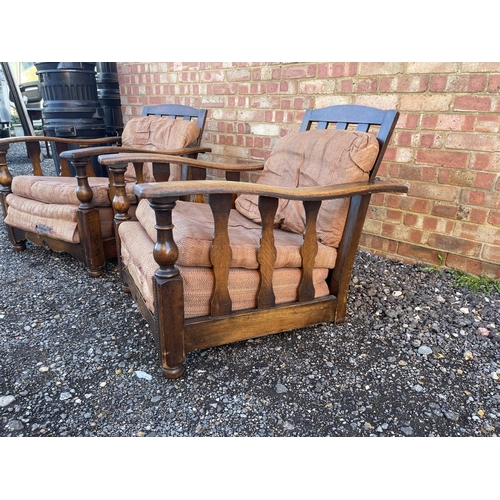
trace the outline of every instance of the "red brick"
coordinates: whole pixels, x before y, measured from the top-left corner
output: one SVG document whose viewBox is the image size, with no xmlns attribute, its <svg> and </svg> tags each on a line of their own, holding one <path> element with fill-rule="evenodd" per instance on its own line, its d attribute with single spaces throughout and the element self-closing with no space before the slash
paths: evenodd
<svg viewBox="0 0 500 500">
<path fill-rule="evenodd" d="M 398 247 L 398 253 L 402 256 L 409 257 L 418 262 L 424 262 L 433 265 L 439 265 L 440 261 L 439 256 L 440 252 L 430 248 L 414 245 L 407 243 L 400 243 Z"/>
<path fill-rule="evenodd" d="M 440 90 L 452 93 L 460 93 L 464 92 L 473 93 L 482 92 L 486 89 L 487 76 L 483 74 L 477 75 L 451 75 L 447 76 L 446 86 Z"/>
<path fill-rule="evenodd" d="M 399 179 L 410 180 L 417 180 L 431 182 L 435 182 L 437 178 L 437 169 L 434 167 L 424 167 L 416 165 L 392 164 L 389 170 L 391 177 Z"/>
<path fill-rule="evenodd" d="M 406 213 L 404 217 L 404 224 L 407 226 L 412 227 L 416 227 L 416 226 L 418 222 L 418 215 L 410 213 Z"/>
<path fill-rule="evenodd" d="M 500 227 L 500 211 L 491 211 L 490 214 L 488 218 L 488 223 Z"/>
<path fill-rule="evenodd" d="M 444 138 L 443 134 L 439 133 L 421 133 L 418 137 L 419 141 L 419 145 L 420 149 L 419 150 L 431 148 L 442 148 Z"/>
<path fill-rule="evenodd" d="M 282 70 L 282 78 L 285 79 L 308 78 L 316 76 L 316 65 L 311 64 L 307 65 L 284 67 Z"/>
<path fill-rule="evenodd" d="M 374 193 L 376 194 L 372 194 L 370 204 L 376 206 L 384 206 L 385 204 L 385 193 Z"/>
<path fill-rule="evenodd" d="M 492 152 L 496 152 L 500 150 L 500 138 L 496 135 L 491 134 L 465 133 L 451 133 L 446 136 L 445 146 L 446 148 L 457 149 L 461 149 L 469 151 L 476 151 L 484 153 L 488 151 Z"/>
<path fill-rule="evenodd" d="M 451 248 L 454 240 L 458 249 L 461 241 L 483 245 L 481 257 L 467 258 L 468 246 L 460 256 L 466 262 L 482 262 L 487 265 L 500 267 L 490 254 L 497 249 L 494 230 L 500 228 L 500 100 L 497 95 L 500 89 L 500 63 L 317 63 L 195 62 L 151 63 L 119 63 L 120 94 L 125 121 L 141 112 L 143 105 L 169 102 L 210 108 L 203 144 L 213 148 L 212 158 L 239 161 L 250 158 L 262 160 L 268 157 L 277 138 L 297 130 L 305 109 L 340 103 L 358 103 L 388 108 L 397 106 L 401 114 L 390 144 L 378 173 L 381 178 L 405 182 L 410 188 L 409 195 L 383 194 L 373 195 L 367 227 L 389 236 L 363 235 L 364 243 L 380 255 L 401 256 L 402 260 L 428 261 L 438 254 L 448 255 L 447 249 L 428 246 L 438 238 L 456 238 L 443 243 Z M 272 137 L 250 134 L 252 124 L 277 124 L 277 133 Z M 476 264 L 467 264 L 470 268 L 479 269 Z M 408 247 L 420 250 L 409 253 Z M 454 254 L 449 252 L 448 259 L 454 259 Z M 402 226 L 401 220 L 413 226 Z"/>
<path fill-rule="evenodd" d="M 468 131 L 474 131 L 475 117 L 471 115 L 462 115 L 455 113 L 452 114 L 428 114 L 423 116 L 422 121 L 422 129 L 443 130 Z"/>
<path fill-rule="evenodd" d="M 480 190 L 470 189 L 463 189 L 460 195 L 460 203 L 467 205 L 475 206 L 479 207 L 496 209 L 500 209 L 500 197 L 497 192 L 488 192 Z"/>
<path fill-rule="evenodd" d="M 493 262 L 500 263 L 500 246 L 489 245 L 485 244 L 483 248 L 482 257 L 486 260 Z"/>
<path fill-rule="evenodd" d="M 480 253 L 480 246 L 475 242 L 448 235 L 435 234 L 431 234 L 428 239 L 427 243 L 431 248 L 473 257 L 479 257 Z"/>
<path fill-rule="evenodd" d="M 388 222 L 401 223 L 403 218 L 403 212 L 397 210 L 393 210 L 381 208 L 376 208 L 378 207 L 371 206 L 371 218 L 375 220 L 388 221 Z"/>
<path fill-rule="evenodd" d="M 451 202 L 457 200 L 459 194 L 459 190 L 456 186 L 434 185 L 430 185 L 426 183 L 414 183 L 410 185 L 408 193 L 411 196 L 430 199 L 438 201 L 444 201 Z"/>
<path fill-rule="evenodd" d="M 497 175 L 489 173 L 479 172 L 476 175 L 475 181 L 474 183 L 474 187 L 486 189 L 492 189 L 497 178 Z"/>
<path fill-rule="evenodd" d="M 432 92 L 442 92 L 446 89 L 447 83 L 447 76 L 439 75 L 441 76 L 435 76 L 431 77 L 429 86 L 429 90 Z"/>
<path fill-rule="evenodd" d="M 478 224 L 484 224 L 487 220 L 489 211 L 484 209 L 478 208 L 471 208 L 468 220 L 471 222 Z"/>
<path fill-rule="evenodd" d="M 342 80 L 340 84 L 340 89 L 342 93 L 349 93 L 354 92 L 354 81 L 351 79 L 347 80 Z"/>
<path fill-rule="evenodd" d="M 470 168 L 477 170 L 489 171 L 500 172 L 500 155 L 496 154 L 487 154 L 475 153 L 471 155 Z"/>
<path fill-rule="evenodd" d="M 417 128 L 419 123 L 420 118 L 421 114 L 411 114 L 401 113 L 398 120 L 397 124 L 396 129 L 408 129 L 413 130 Z"/>
<path fill-rule="evenodd" d="M 281 80 L 282 76 L 282 69 L 280 68 L 272 68 L 271 74 L 271 78 L 275 80 Z"/>
<path fill-rule="evenodd" d="M 466 96 L 456 96 L 454 100 L 454 110 L 480 111 L 490 111 L 492 106 L 492 100 L 490 97 L 474 96 L 464 95 Z"/>
<path fill-rule="evenodd" d="M 401 146 L 411 146 L 412 144 L 413 132 L 406 131 L 402 131 L 400 132 L 396 131 L 393 136 L 393 140 L 392 141 L 394 145 Z"/>
<path fill-rule="evenodd" d="M 476 120 L 476 132 L 490 132 L 495 133 L 500 131 L 500 117 L 496 114 L 491 114 L 478 116 Z"/>
<path fill-rule="evenodd" d="M 470 274 L 476 275 L 478 276 L 485 275 L 495 279 L 500 278 L 500 266 L 461 256 L 453 254 L 449 254 L 446 259 L 446 265 L 451 268 L 460 270 Z"/>
<path fill-rule="evenodd" d="M 377 250 L 381 250 L 386 253 L 395 254 L 399 243 L 393 240 L 374 235 L 368 235 L 363 233 L 361 236 L 360 246 L 370 251 Z"/>
<path fill-rule="evenodd" d="M 489 76 L 487 91 L 490 92 L 496 93 L 500 91 L 500 75 L 498 74 L 494 74 Z"/>
<path fill-rule="evenodd" d="M 358 92 L 376 92 L 378 87 L 378 80 L 376 79 L 362 79 L 357 81 L 355 91 Z"/>
<path fill-rule="evenodd" d="M 317 75 L 320 78 L 334 78 L 350 76 L 355 76 L 357 69 L 357 63 L 324 63 L 322 64 L 318 64 Z"/>
<path fill-rule="evenodd" d="M 438 178 L 438 182 L 441 184 L 453 185 L 462 186 L 473 186 L 476 177 L 475 173 L 468 170 L 460 169 L 440 169 Z"/>
<path fill-rule="evenodd" d="M 455 218 L 457 214 L 457 210 L 458 210 L 456 205 L 436 204 L 433 207 L 431 214 L 435 216 L 453 219 Z"/>
</svg>

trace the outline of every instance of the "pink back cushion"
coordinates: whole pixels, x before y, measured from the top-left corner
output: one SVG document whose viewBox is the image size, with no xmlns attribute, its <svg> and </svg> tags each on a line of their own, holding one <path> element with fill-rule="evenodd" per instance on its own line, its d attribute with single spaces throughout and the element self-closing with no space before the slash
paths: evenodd
<svg viewBox="0 0 500 500">
<path fill-rule="evenodd" d="M 368 180 L 379 150 L 378 140 L 372 135 L 364 132 L 337 130 L 333 129 L 291 133 L 279 140 L 266 163 L 261 176 L 257 182 L 265 185 L 289 187 L 304 187 L 334 185 Z M 342 235 L 349 205 L 349 199 L 323 201 L 317 221 L 318 240 L 326 245 L 337 248 Z M 278 210 L 275 219 L 275 224 L 283 229 L 302 234 L 305 227 L 305 213 L 302 202 L 298 201 L 280 199 Z M 236 209 L 243 215 L 256 222 L 262 223 L 258 207 L 258 197 L 254 195 L 240 195 L 236 201 Z"/>
<path fill-rule="evenodd" d="M 197 139 L 200 133 L 200 128 L 194 121 L 169 118 L 160 116 L 151 115 L 131 118 L 127 123 L 122 134 L 122 146 L 148 148 L 155 151 L 165 151 L 187 147 Z M 145 182 L 151 182 L 155 180 L 152 173 L 152 164 L 144 164 L 143 173 Z M 180 180 L 180 165 L 171 165 L 171 171 L 170 180 Z M 129 165 L 125 175 L 125 180 L 129 182 L 135 181 L 135 171 L 132 165 Z"/>
</svg>

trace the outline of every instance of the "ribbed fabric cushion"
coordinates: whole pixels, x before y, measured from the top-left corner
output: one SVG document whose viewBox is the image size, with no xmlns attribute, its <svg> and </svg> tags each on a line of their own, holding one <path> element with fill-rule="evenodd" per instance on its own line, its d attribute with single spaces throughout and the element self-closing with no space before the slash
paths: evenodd
<svg viewBox="0 0 500 500">
<path fill-rule="evenodd" d="M 145 301 L 147 307 L 154 313 L 153 276 L 158 267 L 153 256 L 154 243 L 139 222 L 128 222 L 120 225 L 121 253 L 121 258 L 139 289 Z M 214 282 L 212 269 L 205 267 L 193 267 L 178 265 L 183 280 L 184 288 L 185 318 L 209 315 L 209 305 Z M 229 292 L 231 297 L 233 310 L 239 310 L 255 307 L 258 288 L 260 281 L 260 276 L 258 271 L 250 269 L 232 268 L 229 274 Z M 283 268 L 275 270 L 273 277 L 273 287 L 277 304 L 297 300 L 297 289 L 301 276 L 301 270 L 297 268 Z M 325 281 L 329 269 L 315 269 L 313 275 L 316 297 L 327 295 L 330 291 Z"/>
<path fill-rule="evenodd" d="M 211 267 L 210 254 L 214 230 L 214 225 L 212 211 L 208 204 L 178 201 L 173 211 L 174 239 L 179 249 L 179 255 L 178 264 L 184 266 L 196 266 Z M 231 210 L 228 229 L 232 254 L 231 267 L 235 268 L 258 269 L 257 252 L 260 242 L 262 227 L 258 224 L 247 219 L 235 210 Z M 276 229 L 274 233 L 277 255 L 275 268 L 297 268 L 301 266 L 300 247 L 303 241 L 302 235 L 287 231 Z M 155 214 L 147 200 L 140 200 L 135 216 L 145 229 L 151 240 L 156 241 Z M 319 243 L 318 253 L 315 263 L 315 267 L 326 268 L 334 268 L 337 253 L 335 249 Z"/>
<path fill-rule="evenodd" d="M 25 198 L 35 200 L 46 203 L 77 205 L 81 204 L 76 195 L 77 183 L 77 179 L 73 177 L 43 176 L 22 175 L 13 177 L 12 186 L 12 192 L 17 195 Z M 111 202 L 109 198 L 109 179 L 104 177 L 88 177 L 89 183 L 92 190 L 94 205 L 102 207 L 111 206 Z M 133 185 L 127 190 L 130 200 L 135 200 L 133 193 Z"/>
<path fill-rule="evenodd" d="M 44 236 L 48 236 L 56 239 L 73 243 L 80 243 L 80 238 L 77 227 L 77 217 L 78 209 L 77 205 L 72 205 L 48 204 L 34 200 L 27 199 L 10 193 L 7 197 L 8 211 L 5 221 L 6 224 Z M 113 212 L 110 206 L 109 207 L 98 208 L 103 238 L 107 238 L 113 236 Z"/>
<path fill-rule="evenodd" d="M 322 186 L 364 181 L 368 179 L 379 149 L 377 138 L 367 133 L 332 129 L 292 133 L 288 134 L 279 140 L 266 163 L 258 183 L 272 186 L 299 187 Z M 318 218 L 318 239 L 324 244 L 335 248 L 339 245 L 346 219 L 349 200 L 331 200 L 323 202 Z M 275 222 L 281 228 L 302 234 L 305 227 L 305 212 L 301 201 L 280 200 Z M 247 218 L 260 223 L 260 214 L 258 210 L 258 197 L 254 195 L 240 195 L 236 201 L 236 209 Z"/>
<path fill-rule="evenodd" d="M 132 117 L 127 123 L 122 134 L 122 142 L 123 146 L 135 146 L 146 147 L 153 150 L 163 151 L 188 147 L 197 139 L 200 133 L 200 129 L 194 121 L 177 119 L 151 115 L 151 116 Z M 152 172 L 152 164 L 148 162 L 143 165 L 143 174 L 145 182 L 153 182 L 154 178 Z M 181 180 L 181 165 L 170 165 L 171 171 L 169 180 Z M 125 174 L 125 181 L 130 182 L 136 181 L 135 172 L 132 164 L 130 164 Z"/>
</svg>

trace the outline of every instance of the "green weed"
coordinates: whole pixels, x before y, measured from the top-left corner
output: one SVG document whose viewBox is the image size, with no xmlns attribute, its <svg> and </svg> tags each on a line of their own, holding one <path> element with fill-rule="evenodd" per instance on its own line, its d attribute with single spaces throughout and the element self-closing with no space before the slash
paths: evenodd
<svg viewBox="0 0 500 500">
<path fill-rule="evenodd" d="M 424 267 L 421 269 L 428 271 L 433 271 L 437 272 L 441 271 L 442 268 L 444 264 L 444 259 L 442 255 L 440 254 L 438 254 L 439 265 L 433 266 Z"/>
<path fill-rule="evenodd" d="M 483 275 L 479 277 L 465 272 L 454 269 L 450 270 L 454 276 L 454 281 L 453 286 L 458 287 L 462 286 L 469 288 L 470 291 L 474 293 L 479 292 L 483 293 L 487 296 L 490 296 L 493 291 L 500 293 L 500 279 L 491 278 Z"/>
<path fill-rule="evenodd" d="M 500 279 L 495 279 L 484 275 L 480 276 L 473 275 L 456 269 L 449 269 L 454 278 L 453 287 L 467 287 L 471 292 L 475 293 L 479 292 L 489 296 L 495 291 L 500 293 Z M 439 265 L 425 267 L 421 268 L 426 271 L 432 271 L 438 273 L 443 271 L 444 259 L 442 255 L 438 254 Z"/>
</svg>

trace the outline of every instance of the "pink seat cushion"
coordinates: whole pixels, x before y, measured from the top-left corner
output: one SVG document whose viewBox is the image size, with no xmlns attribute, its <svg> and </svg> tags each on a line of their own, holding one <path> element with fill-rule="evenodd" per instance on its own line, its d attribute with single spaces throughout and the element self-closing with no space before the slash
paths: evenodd
<svg viewBox="0 0 500 500">
<path fill-rule="evenodd" d="M 367 181 L 379 150 L 378 141 L 373 135 L 361 132 L 332 129 L 292 133 L 288 134 L 279 140 L 266 163 L 258 183 L 272 186 L 295 187 L 327 186 L 354 182 Z M 326 245 L 337 248 L 340 242 L 347 215 L 349 199 L 323 201 L 318 218 L 318 240 Z M 280 200 L 275 222 L 280 228 L 302 234 L 305 227 L 305 212 L 301 201 Z M 254 195 L 240 195 L 236 201 L 236 209 L 244 216 L 256 222 L 260 222 L 260 214 L 258 208 L 258 197 Z"/>
<path fill-rule="evenodd" d="M 78 231 L 78 206 L 70 204 L 45 203 L 25 198 L 11 193 L 7 196 L 8 212 L 4 222 L 11 226 L 35 233 L 43 237 L 48 237 L 77 244 L 80 242 L 80 235 Z M 113 211 L 111 207 L 98 207 L 101 230 L 104 239 L 114 235 L 113 219 Z"/>
<path fill-rule="evenodd" d="M 123 263 L 127 268 L 140 292 L 149 310 L 155 312 L 153 285 L 153 277 L 158 266 L 153 256 L 154 242 L 140 222 L 133 221 L 121 224 L 119 228 L 121 244 L 121 258 Z M 214 276 L 212 268 L 177 265 L 183 278 L 184 292 L 184 313 L 186 318 L 210 315 L 210 301 L 214 283 Z M 228 287 L 234 311 L 255 307 L 258 288 L 260 283 L 260 272 L 254 269 L 231 268 L 229 272 L 229 280 Z M 273 279 L 273 289 L 278 304 L 297 300 L 297 290 L 302 274 L 300 268 L 282 268 L 274 270 Z M 325 268 L 314 269 L 313 276 L 316 297 L 325 296 L 330 292 L 325 281 L 329 270 Z"/>
<path fill-rule="evenodd" d="M 174 239 L 179 249 L 179 255 L 178 264 L 184 266 L 192 266 L 211 267 L 210 253 L 214 231 L 214 225 L 212 212 L 209 204 L 178 201 L 173 212 L 172 218 L 174 226 Z M 231 210 L 228 227 L 232 256 L 231 267 L 235 268 L 258 269 L 257 253 L 263 228 L 258 224 L 246 218 L 235 210 Z M 287 231 L 275 229 L 274 234 L 277 253 L 275 268 L 299 268 L 301 264 L 300 248 L 303 241 L 302 235 Z M 152 241 L 156 241 L 155 214 L 147 200 L 141 200 L 138 205 L 135 216 L 144 228 Z M 315 268 L 334 268 L 337 253 L 335 249 L 319 243 L 317 256 L 315 262 Z"/>
<path fill-rule="evenodd" d="M 12 186 L 12 192 L 18 196 L 46 203 L 63 204 L 78 206 L 80 202 L 77 197 L 76 191 L 77 187 L 77 179 L 73 177 L 43 176 L 22 175 L 13 177 Z M 104 177 L 88 177 L 89 183 L 92 190 L 94 205 L 102 207 L 111 206 L 111 201 L 109 197 L 109 179 Z M 128 189 L 129 199 L 135 200 L 133 193 L 133 185 Z"/>
</svg>

